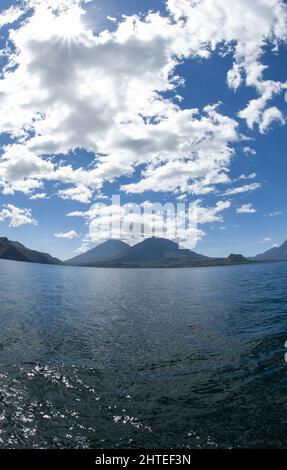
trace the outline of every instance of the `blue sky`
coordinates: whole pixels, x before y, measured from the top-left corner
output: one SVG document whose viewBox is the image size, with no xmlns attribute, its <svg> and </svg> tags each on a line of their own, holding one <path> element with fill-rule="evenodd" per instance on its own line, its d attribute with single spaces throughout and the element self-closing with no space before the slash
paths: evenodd
<svg viewBox="0 0 287 470">
<path fill-rule="evenodd" d="M 105 217 L 97 204 L 111 204 L 112 194 L 121 194 L 122 203 L 165 202 L 185 202 L 199 205 L 198 243 L 195 250 L 213 256 L 224 256 L 234 252 L 250 255 L 264 251 L 287 239 L 286 206 L 286 129 L 287 103 L 285 99 L 287 74 L 286 69 L 287 14 L 285 2 L 278 0 L 238 0 L 234 6 L 227 0 L 173 0 L 163 1 L 95 0 L 89 1 L 43 0 L 11 1 L 1 1 L 0 25 L 1 44 L 0 115 L 0 213 L 1 235 L 65 259 L 99 243 L 95 229 L 95 217 Z"/>
</svg>

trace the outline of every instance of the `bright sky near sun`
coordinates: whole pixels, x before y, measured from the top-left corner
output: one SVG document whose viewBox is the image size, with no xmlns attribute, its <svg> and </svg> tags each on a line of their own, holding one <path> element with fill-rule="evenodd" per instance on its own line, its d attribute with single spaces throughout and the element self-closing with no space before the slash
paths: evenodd
<svg viewBox="0 0 287 470">
<path fill-rule="evenodd" d="M 94 217 L 106 217 L 97 204 L 111 204 L 112 194 L 121 194 L 122 203 L 189 202 L 198 203 L 198 244 L 195 250 L 211 255 L 225 256 L 234 251 L 249 255 L 263 251 L 287 239 L 286 206 L 286 161 L 287 71 L 287 9 L 284 0 L 133 0 L 2 0 L 0 16 L 0 145 L 0 235 L 65 259 L 84 249 L 94 246 L 98 241 L 94 226 Z"/>
</svg>

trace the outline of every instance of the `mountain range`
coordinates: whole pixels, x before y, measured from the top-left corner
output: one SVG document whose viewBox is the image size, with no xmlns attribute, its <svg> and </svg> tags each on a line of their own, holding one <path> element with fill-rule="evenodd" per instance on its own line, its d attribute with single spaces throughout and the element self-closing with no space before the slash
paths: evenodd
<svg viewBox="0 0 287 470">
<path fill-rule="evenodd" d="M 149 238 L 131 247 L 131 246 L 118 240 L 109 240 L 85 253 L 65 262 L 66 265 L 97 267 L 116 267 L 139 268 L 183 267 L 214 266 L 236 264 L 246 264 L 251 262 L 242 256 L 233 254 L 226 258 L 211 258 L 194 252 L 187 249 L 180 249 L 178 244 L 170 240 L 159 238 Z"/>
<path fill-rule="evenodd" d="M 282 244 L 252 258 L 246 258 L 242 255 L 232 254 L 225 258 L 214 258 L 203 255 L 187 249 L 181 249 L 177 243 L 169 240 L 155 237 L 147 239 L 133 246 L 131 246 L 120 240 L 115 240 L 111 239 L 82 254 L 64 262 L 48 254 L 29 249 L 20 243 L 15 241 L 11 241 L 5 237 L 0 238 L 0 259 L 12 260 L 46 264 L 75 266 L 96 267 L 156 268 L 171 267 L 185 267 L 218 266 L 245 264 L 256 262 L 283 261 L 287 261 L 287 240 Z"/>
</svg>

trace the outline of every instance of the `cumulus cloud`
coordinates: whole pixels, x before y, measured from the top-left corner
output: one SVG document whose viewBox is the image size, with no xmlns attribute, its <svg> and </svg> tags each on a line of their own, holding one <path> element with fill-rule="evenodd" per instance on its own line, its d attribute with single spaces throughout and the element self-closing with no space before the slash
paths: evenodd
<svg viewBox="0 0 287 470">
<path fill-rule="evenodd" d="M 81 185 L 78 185 L 78 186 L 63 190 L 59 190 L 58 194 L 62 199 L 78 201 L 79 202 L 85 203 L 89 203 L 91 199 L 92 195 L 92 193 L 90 189 L 85 186 Z"/>
<path fill-rule="evenodd" d="M 264 52 L 287 41 L 287 11 L 283 0 L 238 0 L 234 2 L 227 0 L 166 0 L 167 14 L 153 13 L 123 17 L 114 24 L 112 29 L 94 33 L 85 0 L 23 0 L 19 9 L 13 7 L 1 13 L 0 25 L 16 22 L 25 12 L 25 19 L 13 25 L 8 34 L 9 45 L 4 52 L 7 62 L 0 80 L 0 130 L 11 138 L 8 145 L 3 146 L 0 158 L 0 187 L 6 196 L 19 190 L 33 200 L 46 194 L 45 184 L 54 183 L 58 197 L 88 204 L 107 182 L 116 182 L 121 190 L 129 194 L 139 194 L 150 191 L 175 194 L 177 198 L 190 193 L 200 197 L 216 192 L 218 185 L 230 183 L 229 170 L 237 143 L 241 138 L 237 116 L 226 116 L 219 105 L 210 105 L 201 110 L 191 106 L 182 107 L 179 87 L 184 85 L 183 79 L 177 75 L 177 65 L 186 59 L 208 60 L 212 53 L 229 54 L 232 61 L 232 67 L 226 78 L 227 85 L 235 92 L 241 86 L 253 87 L 258 96 L 243 105 L 238 117 L 244 119 L 249 127 L 265 134 L 274 123 L 286 124 L 283 112 L 271 104 L 272 98 L 285 90 L 286 83 L 265 79 Z M 80 149 L 88 151 L 94 158 L 88 165 L 67 163 L 69 155 Z M 259 182 L 229 190 L 224 195 L 233 195 L 260 188 Z M 246 147 L 244 152 L 255 153 L 251 148 Z"/>
<path fill-rule="evenodd" d="M 282 112 L 276 107 L 272 107 L 265 110 L 262 117 L 262 121 L 259 126 L 261 132 L 264 133 L 268 131 L 271 125 L 274 121 L 279 121 L 283 126 L 286 122 Z"/>
<path fill-rule="evenodd" d="M 250 203 L 242 205 L 240 208 L 237 209 L 237 213 L 240 214 L 252 214 L 257 212 L 257 210 L 253 207 L 254 206 Z"/>
<path fill-rule="evenodd" d="M 178 241 L 182 245 L 191 248 L 195 247 L 196 244 L 206 233 L 198 226 L 215 222 L 223 221 L 222 212 L 230 208 L 231 204 L 229 201 L 220 201 L 213 207 L 207 207 L 201 206 L 198 202 L 187 205 L 179 202 L 176 206 L 170 203 L 162 205 L 146 201 L 140 205 L 128 204 L 122 205 L 114 203 L 110 205 L 102 204 L 94 204 L 88 211 L 76 211 L 68 214 L 69 217 L 81 217 L 85 219 L 89 228 L 88 236 L 84 240 L 85 249 L 88 243 L 98 243 L 110 238 L 118 238 L 126 241 L 131 244 L 137 243 L 143 239 L 153 236 L 164 237 Z"/>
<path fill-rule="evenodd" d="M 219 222 L 223 220 L 222 212 L 230 208 L 232 206 L 231 205 L 230 201 L 218 201 L 215 207 L 210 207 L 208 208 L 197 205 L 198 206 L 192 206 L 195 208 L 191 210 L 196 210 L 197 223 L 200 224 L 204 224 L 216 222 Z"/>
<path fill-rule="evenodd" d="M 207 58 L 225 44 L 226 53 L 233 54 L 234 65 L 227 78 L 228 85 L 234 89 L 243 84 L 255 87 L 260 96 L 241 113 L 251 127 L 257 122 L 262 132 L 266 132 L 275 119 L 284 122 L 283 114 L 274 107 L 265 108 L 272 96 L 284 88 L 286 84 L 263 80 L 265 67 L 260 61 L 267 43 L 275 46 L 286 39 L 286 9 L 282 0 L 256 0 L 247 4 L 245 0 L 238 0 L 235 5 L 226 0 L 207 1 L 167 0 L 170 17 L 151 12 L 145 17 L 132 16 L 123 18 L 113 32 L 104 31 L 97 35 L 93 34 L 83 0 L 48 0 L 25 0 L 23 9 L 31 14 L 20 26 L 10 31 L 10 40 L 15 48 L 0 84 L 1 107 L 0 114 L 0 128 L 15 139 L 15 144 L 5 147 L 0 168 L 0 182 L 6 194 L 21 191 L 27 193 L 42 186 L 45 180 L 74 185 L 67 189 L 62 188 L 57 192 L 60 197 L 89 203 L 93 191 L 98 190 L 107 181 L 134 174 L 136 167 L 144 166 L 141 180 L 123 186 L 124 191 L 137 193 L 151 190 L 205 194 L 213 192 L 215 185 L 228 182 L 228 170 L 233 152 L 232 146 L 239 139 L 236 120 L 223 115 L 215 107 L 207 107 L 204 111 L 181 108 L 175 94 L 174 99 L 162 97 L 165 92 L 176 92 L 177 86 L 183 82 L 176 76 L 175 67 L 181 59 L 193 57 Z M 46 155 L 66 154 L 81 147 L 95 154 L 94 165 L 90 168 L 75 169 L 47 159 Z"/>
<path fill-rule="evenodd" d="M 2 222 L 6 220 L 9 220 L 9 227 L 13 227 L 14 228 L 18 227 L 22 225 L 32 224 L 33 225 L 37 225 L 37 221 L 32 217 L 32 214 L 30 209 L 23 208 L 19 208 L 11 204 L 5 204 L 7 205 L 3 205 L 3 209 L 0 213 L 0 222 Z"/>
<path fill-rule="evenodd" d="M 57 192 L 60 197 L 88 202 L 92 191 L 101 187 L 103 183 L 127 174 L 132 174 L 137 166 L 146 165 L 147 176 L 156 166 L 159 173 L 162 165 L 166 170 L 168 179 L 170 168 L 179 166 L 180 179 L 167 184 L 167 190 L 172 190 L 183 185 L 196 195 L 212 191 L 212 185 L 227 179 L 226 173 L 233 151 L 229 145 L 237 141 L 237 123 L 216 111 L 215 107 L 207 107 L 202 117 L 197 109 L 182 110 L 174 101 L 162 98 L 162 93 L 176 89 L 178 78 L 173 74 L 176 63 L 174 45 L 178 25 L 172 24 L 169 19 L 152 14 L 143 20 L 136 17 L 126 18 L 113 33 L 106 32 L 96 37 L 85 28 L 84 11 L 76 1 L 63 12 L 56 14 L 46 3 L 34 2 L 34 13 L 20 29 L 11 32 L 11 38 L 18 52 L 12 60 L 18 65 L 15 71 L 6 73 L 0 84 L 0 94 L 3 99 L 0 114 L 0 127 L 22 142 L 4 149 L 3 167 L 0 173 L 6 191 L 20 190 L 24 187 L 19 180 L 21 171 L 10 170 L 14 159 L 18 158 L 18 169 L 23 168 L 26 192 L 36 187 L 37 181 L 54 180 L 66 183 L 71 182 L 74 187 Z M 69 166 L 58 166 L 42 157 L 47 154 L 67 153 L 75 148 L 83 148 L 96 154 L 94 168 L 75 171 Z M 141 185 L 147 188 L 149 179 L 144 177 L 144 181 L 134 188 L 134 192 L 141 191 Z M 33 162 L 33 168 L 26 168 L 27 157 Z M 131 193 L 132 185 L 125 189 Z M 135 61 L 140 55 L 141 61 Z"/>
<path fill-rule="evenodd" d="M 54 235 L 56 238 L 65 239 L 71 239 L 78 238 L 79 236 L 77 232 L 73 230 L 66 232 L 55 233 Z"/>
<path fill-rule="evenodd" d="M 265 109 L 272 97 L 287 88 L 285 83 L 264 79 L 264 73 L 267 67 L 261 61 L 267 45 L 272 45 L 274 49 L 278 48 L 279 44 L 287 41 L 287 16 L 285 3 L 280 0 L 254 0 L 250 1 L 242 0 L 234 2 L 227 0 L 200 0 L 193 2 L 189 0 L 168 0 L 169 9 L 178 21 L 182 17 L 185 31 L 189 38 L 186 48 L 198 50 L 201 48 L 203 54 L 209 55 L 220 44 L 229 43 L 232 49 L 234 59 L 233 68 L 228 72 L 227 79 L 228 85 L 235 90 L 243 84 L 254 87 L 259 94 L 259 98 L 251 101 L 238 115 L 247 120 L 248 125 L 251 129 L 257 123 L 263 133 L 266 129 L 266 122 Z M 280 111 L 276 110 L 276 119 L 282 120 Z M 273 108 L 271 121 L 274 121 L 275 111 Z"/>
</svg>

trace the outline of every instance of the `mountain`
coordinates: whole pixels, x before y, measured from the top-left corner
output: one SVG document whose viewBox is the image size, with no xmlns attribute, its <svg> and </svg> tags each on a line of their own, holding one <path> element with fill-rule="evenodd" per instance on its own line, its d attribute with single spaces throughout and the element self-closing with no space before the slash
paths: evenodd
<svg viewBox="0 0 287 470">
<path fill-rule="evenodd" d="M 247 264 L 252 262 L 240 255 L 231 255 L 227 258 L 211 258 L 186 249 L 180 249 L 177 243 L 166 239 L 158 238 L 153 237 L 145 240 L 132 247 L 129 247 L 124 256 L 108 260 L 99 260 L 86 263 L 85 266 L 96 267 L 116 267 L 139 268 L 154 268 L 177 267 L 224 266 L 234 264 Z"/>
<path fill-rule="evenodd" d="M 166 239 L 153 237 L 145 240 L 131 247 L 126 243 L 119 240 L 110 239 L 85 253 L 75 257 L 63 263 L 58 259 L 53 257 L 48 254 L 35 251 L 27 248 L 19 242 L 11 241 L 4 237 L 0 239 L 0 258 L 10 260 L 47 264 L 95 267 L 128 268 L 169 268 L 223 266 L 253 263 L 240 255 L 232 254 L 227 258 L 213 258 L 202 255 L 187 249 L 180 249 L 177 243 Z M 285 242 L 285 249 L 287 249 L 287 242 Z"/>
<path fill-rule="evenodd" d="M 156 260 L 161 259 L 165 257 L 169 254 L 180 251 L 179 250 L 178 244 L 174 242 L 167 239 L 157 238 L 149 238 L 141 242 L 130 248 L 126 255 L 121 258 L 121 262 L 127 262 L 125 263 L 134 262 L 147 262 Z"/>
<path fill-rule="evenodd" d="M 130 248 L 127 255 L 117 260 L 117 263 L 126 264 L 126 265 L 133 264 L 150 266 L 179 264 L 180 265 L 185 263 L 186 261 L 197 264 L 208 258 L 191 251 L 190 250 L 180 249 L 178 244 L 167 239 L 153 237 L 145 240 Z"/>
<path fill-rule="evenodd" d="M 21 261 L 33 263 L 50 264 L 57 265 L 62 264 L 60 260 L 46 253 L 38 252 L 27 248 L 19 242 L 11 241 L 5 237 L 0 238 L 0 259 L 13 260 L 17 261 Z"/>
<path fill-rule="evenodd" d="M 111 239 L 107 241 L 88 251 L 69 260 L 64 263 L 72 266 L 84 266 L 91 265 L 97 263 L 109 261 L 117 259 L 123 257 L 127 253 L 130 248 L 128 244 L 118 240 Z"/>
<path fill-rule="evenodd" d="M 256 261 L 287 261 L 287 239 L 281 246 L 273 248 L 269 250 L 250 259 Z"/>
</svg>

